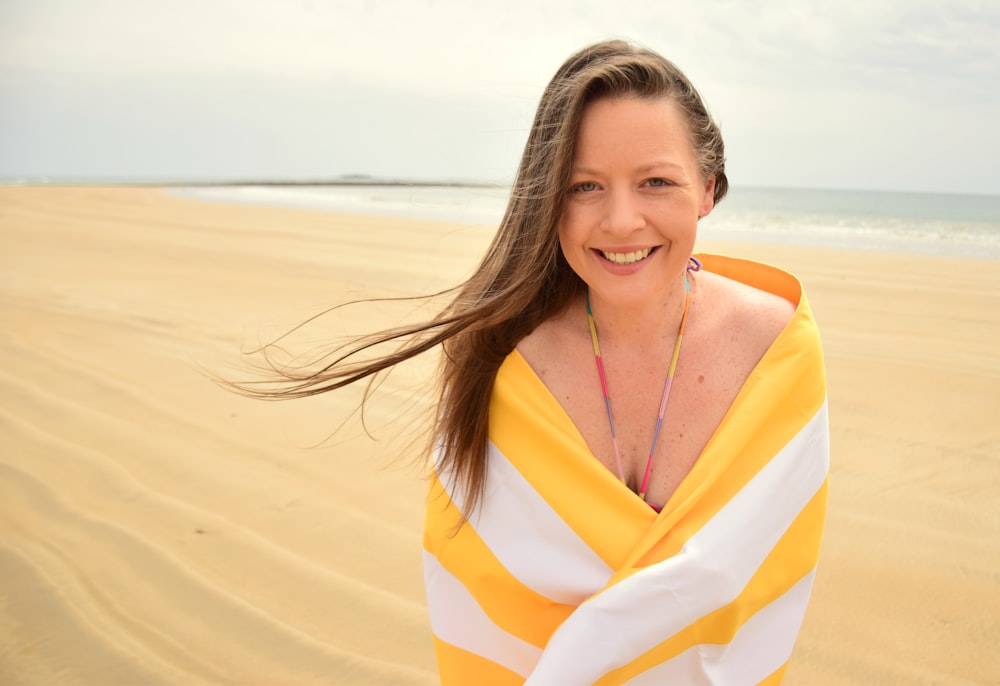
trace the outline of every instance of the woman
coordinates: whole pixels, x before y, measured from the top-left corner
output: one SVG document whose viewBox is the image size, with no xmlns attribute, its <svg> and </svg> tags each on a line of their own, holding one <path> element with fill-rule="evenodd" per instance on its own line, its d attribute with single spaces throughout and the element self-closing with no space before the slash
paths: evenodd
<svg viewBox="0 0 1000 686">
<path fill-rule="evenodd" d="M 692 256 L 698 222 L 727 192 L 722 138 L 696 91 L 675 66 L 654 53 L 616 41 L 593 45 L 572 56 L 557 72 L 541 99 L 502 224 L 481 265 L 441 316 L 421 326 L 391 331 L 358 343 L 403 339 L 399 352 L 371 362 L 351 363 L 350 352 L 328 368 L 303 378 L 289 374 L 285 395 L 305 395 L 353 383 L 441 343 L 445 352 L 436 425 L 435 476 L 428 501 L 424 540 L 427 595 L 443 684 L 742 684 L 780 682 L 810 593 L 825 510 L 828 451 L 824 375 L 819 340 L 804 296 L 795 278 L 772 267 L 716 256 Z"/>
</svg>

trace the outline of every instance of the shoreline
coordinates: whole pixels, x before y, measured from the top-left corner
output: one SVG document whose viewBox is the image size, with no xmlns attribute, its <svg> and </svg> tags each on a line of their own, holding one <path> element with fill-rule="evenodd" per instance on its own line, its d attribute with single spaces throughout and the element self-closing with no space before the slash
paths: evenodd
<svg viewBox="0 0 1000 686">
<path fill-rule="evenodd" d="M 369 440 L 353 412 L 360 398 L 356 389 L 288 403 L 259 403 L 222 391 L 198 370 L 243 370 L 240 353 L 347 299 L 437 292 L 464 279 L 485 248 L 491 230 L 478 225 L 199 200 L 159 188 L 14 186 L 0 188 L 0 484 L 0 576 L 0 682 L 9 683 L 319 684 L 436 683 L 433 651 L 423 595 L 419 548 L 426 486 L 420 469 L 395 460 L 415 435 L 399 415 L 431 406 L 425 388 L 430 359 L 391 377 L 368 410 L 378 441 Z M 826 352 L 832 437 L 830 507 L 813 598 L 784 683 L 854 686 L 859 683 L 992 683 L 1000 668 L 994 645 L 1000 608 L 1000 524 L 993 491 L 1000 478 L 996 388 L 1000 387 L 1000 270 L 989 260 L 706 240 L 697 248 L 776 263 L 801 277 L 820 328 Z M 303 352 L 345 333 L 364 333 L 416 312 L 385 306 L 335 311 L 291 342 Z"/>
<path fill-rule="evenodd" d="M 191 180 L 179 178 L 171 179 L 105 179 L 67 178 L 53 179 L 49 177 L 0 179 L 0 188 L 30 187 L 45 188 L 158 188 L 269 186 L 310 187 L 364 186 L 439 187 L 476 187 L 510 189 L 510 182 L 482 180 L 414 179 L 347 175 L 329 179 L 292 179 L 282 180 L 245 178 Z M 742 184 L 733 188 L 760 191 L 848 194 L 974 198 L 994 201 L 1000 199 L 1000 193 L 967 193 L 894 189 L 827 188 L 803 186 L 763 186 Z"/>
<path fill-rule="evenodd" d="M 702 236 L 711 240 L 746 242 L 826 248 L 994 260 L 1000 260 L 1000 197 L 982 196 L 982 201 L 990 204 L 973 213 L 956 205 L 957 195 L 896 194 L 861 191 L 825 191 L 748 188 L 734 190 L 699 227 Z M 502 217 L 510 189 L 499 185 L 430 185 L 389 183 L 373 185 L 360 183 L 324 185 L 228 185 L 172 187 L 170 192 L 187 197 L 218 202 L 319 210 L 331 212 L 402 218 L 417 218 L 495 227 Z M 947 208 L 935 208 L 932 201 L 952 200 L 954 210 L 968 213 L 969 220 L 948 219 Z M 830 213 L 825 205 L 842 206 L 841 196 L 855 199 L 859 206 L 840 210 L 846 214 Z M 898 209 L 910 195 L 909 204 L 920 208 L 927 217 Z M 890 213 L 882 206 L 892 200 L 898 208 Z"/>
</svg>

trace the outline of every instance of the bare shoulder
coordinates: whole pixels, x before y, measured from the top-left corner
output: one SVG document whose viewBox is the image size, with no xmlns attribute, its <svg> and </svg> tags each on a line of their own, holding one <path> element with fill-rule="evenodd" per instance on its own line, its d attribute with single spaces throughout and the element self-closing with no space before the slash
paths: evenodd
<svg viewBox="0 0 1000 686">
<path fill-rule="evenodd" d="M 573 328 L 568 321 L 568 314 L 564 312 L 552 317 L 541 324 L 517 344 L 518 351 L 530 362 L 539 361 L 568 344 L 573 336 Z"/>
<path fill-rule="evenodd" d="M 575 376 L 575 372 L 583 362 L 589 350 L 589 338 L 581 338 L 581 328 L 572 324 L 568 309 L 541 323 L 538 327 L 519 342 L 516 347 L 520 354 L 543 380 L 547 380 L 553 375 L 559 375 L 565 378 Z"/>
<path fill-rule="evenodd" d="M 795 304 L 779 296 L 717 274 L 705 272 L 698 275 L 699 289 L 704 311 L 709 313 L 706 318 L 712 329 L 724 329 L 730 332 L 730 340 L 738 340 L 748 348 L 762 354 L 774 341 L 792 318 L 795 312 Z"/>
</svg>

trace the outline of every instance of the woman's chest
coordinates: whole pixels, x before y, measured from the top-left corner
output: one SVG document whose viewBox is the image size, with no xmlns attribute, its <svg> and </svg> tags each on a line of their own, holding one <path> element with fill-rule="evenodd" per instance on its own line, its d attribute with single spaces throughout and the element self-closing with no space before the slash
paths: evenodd
<svg viewBox="0 0 1000 686">
<path fill-rule="evenodd" d="M 698 348 L 687 346 L 679 355 L 673 376 L 669 376 L 670 352 L 647 351 L 630 355 L 610 353 L 602 356 L 603 377 L 591 350 L 563 350 L 561 355 L 546 356 L 544 360 L 528 360 L 578 430 L 594 457 L 635 491 L 639 491 L 648 469 L 647 500 L 660 505 L 667 500 L 691 469 L 728 410 L 753 366 L 752 361 L 744 361 L 724 346 L 711 345 Z"/>
</svg>

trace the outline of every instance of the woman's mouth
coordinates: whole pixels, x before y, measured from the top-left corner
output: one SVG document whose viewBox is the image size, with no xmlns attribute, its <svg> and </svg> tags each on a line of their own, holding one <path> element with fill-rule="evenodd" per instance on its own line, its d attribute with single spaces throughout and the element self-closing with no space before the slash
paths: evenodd
<svg viewBox="0 0 1000 686">
<path fill-rule="evenodd" d="M 599 250 L 599 254 L 607 260 L 616 264 L 627 265 L 636 263 L 648 257 L 657 248 L 647 248 L 628 252 L 610 252 Z"/>
</svg>

